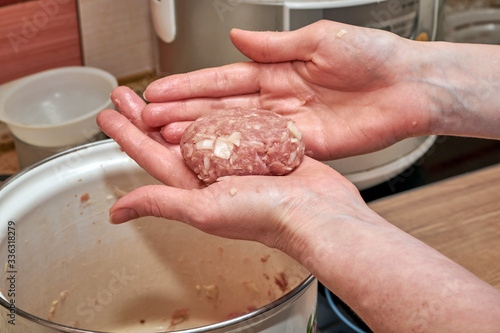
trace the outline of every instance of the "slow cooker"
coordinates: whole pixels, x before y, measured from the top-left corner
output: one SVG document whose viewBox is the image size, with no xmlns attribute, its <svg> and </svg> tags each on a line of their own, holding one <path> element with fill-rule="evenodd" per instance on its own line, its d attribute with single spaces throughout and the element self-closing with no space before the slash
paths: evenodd
<svg viewBox="0 0 500 333">
<path fill-rule="evenodd" d="M 297 0 L 150 0 L 152 18 L 155 30 L 159 38 L 159 72 L 161 76 L 190 71 L 207 67 L 213 67 L 235 62 L 249 60 L 236 50 L 229 39 L 229 33 L 232 28 L 263 31 L 275 31 L 294 30 L 322 19 L 326 19 L 350 24 L 387 30 L 406 38 L 429 40 L 435 40 L 437 35 L 440 9 L 440 0 L 319 0 L 313 1 Z"/>
</svg>

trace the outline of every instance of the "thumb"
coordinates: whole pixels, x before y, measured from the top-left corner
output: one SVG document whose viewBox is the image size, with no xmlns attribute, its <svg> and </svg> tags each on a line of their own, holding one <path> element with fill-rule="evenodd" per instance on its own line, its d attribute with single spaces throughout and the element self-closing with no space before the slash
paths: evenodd
<svg viewBox="0 0 500 333">
<path fill-rule="evenodd" d="M 204 203 L 198 201 L 204 198 L 197 198 L 197 191 L 192 191 L 161 185 L 147 185 L 131 191 L 114 203 L 110 209 L 109 216 L 110 222 L 114 224 L 119 224 L 142 217 L 151 216 L 185 222 L 189 223 L 192 222 L 191 217 L 196 217 L 200 207 L 203 207 Z"/>
<path fill-rule="evenodd" d="M 306 61 L 310 60 L 312 54 L 317 47 L 318 40 L 316 37 L 318 31 L 312 31 L 311 27 L 306 27 L 301 29 L 293 31 L 277 32 L 264 32 L 248 31 L 237 29 L 232 29 L 230 36 L 233 45 L 242 53 L 249 58 L 257 62 L 266 63 L 271 63 L 291 61 L 297 60 Z"/>
<path fill-rule="evenodd" d="M 183 222 L 207 233 L 229 238 L 257 240 L 271 246 L 276 238 L 273 231 L 274 223 L 259 223 L 255 221 L 265 221 L 270 211 L 263 209 L 257 211 L 254 207 L 262 207 L 263 198 L 262 194 L 252 190 L 253 195 L 242 195 L 240 199 L 235 198 L 229 188 L 233 188 L 233 183 L 226 179 L 223 183 L 212 184 L 221 190 L 209 191 L 209 187 L 202 189 L 189 190 L 160 185 L 147 185 L 131 191 L 117 201 L 110 209 L 109 221 L 114 224 L 119 224 L 142 217 L 151 216 Z"/>
</svg>

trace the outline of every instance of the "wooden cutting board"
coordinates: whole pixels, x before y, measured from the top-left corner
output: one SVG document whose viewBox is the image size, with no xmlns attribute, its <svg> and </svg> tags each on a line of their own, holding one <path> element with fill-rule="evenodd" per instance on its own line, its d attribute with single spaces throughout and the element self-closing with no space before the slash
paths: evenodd
<svg viewBox="0 0 500 333">
<path fill-rule="evenodd" d="M 407 192 L 378 200 L 371 203 L 370 207 L 383 217 L 401 229 L 428 244 L 498 289 L 500 289 L 500 165 L 497 165 Z"/>
</svg>

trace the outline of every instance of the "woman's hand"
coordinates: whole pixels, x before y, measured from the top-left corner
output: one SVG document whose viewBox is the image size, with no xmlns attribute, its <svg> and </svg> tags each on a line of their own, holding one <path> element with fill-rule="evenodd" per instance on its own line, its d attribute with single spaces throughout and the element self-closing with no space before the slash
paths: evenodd
<svg viewBox="0 0 500 333">
<path fill-rule="evenodd" d="M 378 150 L 407 137 L 427 133 L 429 104 L 416 91 L 415 82 L 406 78 L 412 75 L 411 66 L 415 51 L 412 42 L 390 33 L 327 21 L 322 21 L 292 32 L 253 32 L 233 30 L 231 36 L 234 45 L 244 54 L 256 62 L 241 63 L 166 77 L 153 82 L 145 92 L 145 98 L 152 103 L 146 106 L 142 116 L 144 123 L 154 127 L 164 127 L 162 133 L 167 142 L 178 143 L 184 129 L 189 122 L 208 112 L 219 109 L 239 108 L 262 108 L 286 115 L 293 119 L 303 134 L 308 154 L 316 159 L 326 160 Z"/>
<path fill-rule="evenodd" d="M 101 112 L 98 117 L 98 122 L 104 132 L 116 141 L 124 151 L 148 172 L 166 185 L 145 186 L 129 193 L 116 202 L 110 210 L 110 220 L 115 223 L 121 223 L 143 216 L 155 216 L 184 222 L 204 231 L 224 237 L 254 240 L 295 254 L 295 244 L 303 244 L 303 239 L 308 239 L 314 244 L 314 232 L 318 226 L 338 215 L 343 216 L 361 217 L 369 210 L 354 185 L 325 164 L 306 157 L 300 166 L 289 175 L 280 177 L 260 176 L 228 177 L 207 187 L 199 181 L 195 174 L 187 168 L 177 145 L 166 143 L 159 134 L 159 130 L 144 125 L 139 116 L 140 112 L 144 107 L 144 102 L 128 88 L 119 87 L 112 94 L 112 99 L 122 114 L 110 109 Z"/>
</svg>

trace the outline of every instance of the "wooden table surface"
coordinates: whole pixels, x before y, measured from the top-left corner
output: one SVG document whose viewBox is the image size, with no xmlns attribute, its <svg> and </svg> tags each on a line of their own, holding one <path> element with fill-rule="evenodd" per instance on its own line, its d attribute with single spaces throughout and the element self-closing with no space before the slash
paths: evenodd
<svg viewBox="0 0 500 333">
<path fill-rule="evenodd" d="M 370 203 L 371 208 L 396 226 L 431 246 L 495 287 L 500 290 L 500 165 L 491 167 L 388 197 Z"/>
</svg>

